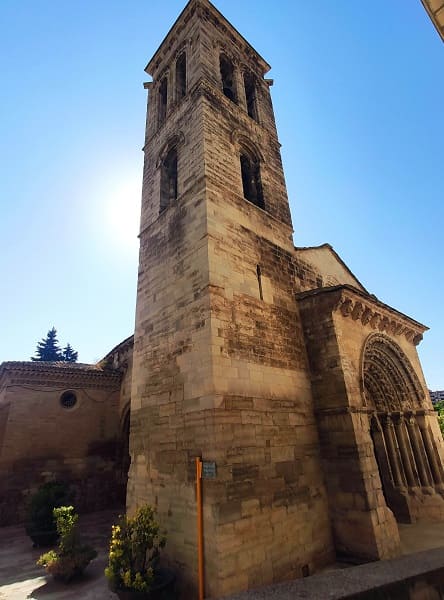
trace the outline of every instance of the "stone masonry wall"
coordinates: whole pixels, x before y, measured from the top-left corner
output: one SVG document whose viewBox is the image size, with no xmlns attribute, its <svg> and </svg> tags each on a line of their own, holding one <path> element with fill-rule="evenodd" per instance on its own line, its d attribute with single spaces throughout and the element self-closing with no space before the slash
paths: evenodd
<svg viewBox="0 0 444 600">
<path fill-rule="evenodd" d="M 7 410 L 7 419 L 0 454 L 0 524 L 9 524 L 22 520 L 27 499 L 45 481 L 60 479 L 69 482 L 76 495 L 76 507 L 80 510 L 93 510 L 111 506 L 121 501 L 116 488 L 114 475 L 116 442 L 118 423 L 119 380 L 115 381 L 114 386 L 95 387 L 67 380 L 56 382 L 48 380 L 45 386 L 28 375 L 26 378 L 14 376 L 4 381 L 6 391 L 2 399 L 2 411 Z M 74 389 L 77 396 L 77 405 L 71 409 L 64 409 L 59 402 L 61 392 L 66 389 Z"/>
<path fill-rule="evenodd" d="M 303 574 L 333 559 L 325 488 L 323 484 L 309 378 L 298 311 L 293 295 L 291 222 L 268 87 L 262 79 L 264 63 L 248 57 L 249 67 L 259 68 L 261 124 L 255 122 L 223 95 L 220 84 L 213 85 L 219 76 L 218 56 L 223 43 L 225 51 L 241 56 L 247 45 L 216 11 L 193 13 L 198 2 L 191 3 L 148 66 L 154 80 L 150 90 L 141 230 L 141 246 L 131 400 L 131 465 L 128 489 L 129 512 L 145 501 L 155 506 L 168 534 L 167 556 L 179 567 L 184 598 L 193 595 L 197 578 L 196 515 L 194 457 L 216 462 L 217 479 L 204 481 L 204 516 L 207 593 L 217 595 Z M 164 125 L 156 124 L 156 90 L 179 48 L 186 48 L 190 72 L 188 94 L 180 104 L 170 103 Z M 266 212 L 243 199 L 239 155 L 244 143 L 260 157 Z M 170 140 L 176 145 L 178 156 L 178 197 L 173 205 L 159 215 L 159 158 Z M 256 266 L 263 266 L 261 298 Z"/>
<path fill-rule="evenodd" d="M 348 284 L 360 290 L 365 292 L 363 286 L 342 262 L 329 244 L 324 244 L 320 246 L 311 248 L 295 248 L 295 273 L 300 291 L 306 291 L 324 287 Z"/>
<path fill-rule="evenodd" d="M 359 442 L 366 445 L 369 450 L 368 471 L 377 470 L 377 466 L 372 458 L 374 454 L 369 429 L 369 420 L 364 407 L 362 373 L 363 350 L 367 339 L 376 332 L 381 333 L 380 328 L 391 315 L 382 308 L 377 307 L 374 314 L 380 315 L 377 322 L 373 316 L 364 326 L 361 320 L 344 311 L 338 310 L 334 312 L 334 323 L 340 351 L 340 361 L 347 390 L 349 405 L 363 408 L 362 423 L 358 433 Z M 437 455 L 441 465 L 443 446 L 442 436 L 437 421 L 437 417 L 433 409 L 421 368 L 416 347 L 411 337 L 406 337 L 405 328 L 397 327 L 391 327 L 388 332 L 385 328 L 383 335 L 396 344 L 403 352 L 415 375 L 422 390 L 423 399 L 419 407 L 414 401 L 412 407 L 417 414 L 418 423 L 428 424 L 432 434 L 433 454 Z M 420 519 L 442 521 L 444 517 L 444 503 L 441 486 L 440 490 L 429 489 L 424 495 L 419 489 L 409 496 L 410 513 L 414 519 Z"/>
<path fill-rule="evenodd" d="M 360 412 L 351 400 L 346 386 L 341 351 L 347 337 L 338 334 L 332 312 L 338 300 L 338 293 L 331 292 L 318 296 L 309 296 L 300 301 L 312 380 L 316 414 L 320 437 L 322 459 L 327 483 L 330 511 L 336 550 L 339 555 L 356 560 L 372 560 L 394 556 L 399 552 L 399 534 L 393 514 L 386 506 L 368 427 L 368 416 L 366 412 Z"/>
<path fill-rule="evenodd" d="M 215 399 L 210 434 L 211 444 L 204 448 L 204 459 L 216 461 L 218 469 L 217 482 L 205 482 L 205 502 L 214 539 L 208 549 L 207 570 L 211 586 L 209 592 L 222 594 L 268 582 L 301 576 L 305 569 L 313 570 L 332 559 L 332 549 L 326 497 L 319 460 L 319 445 L 312 407 L 312 399 L 302 331 L 294 293 L 293 251 L 290 226 L 272 216 L 280 216 L 279 207 L 286 205 L 285 187 L 264 186 L 265 212 L 243 199 L 239 167 L 239 149 L 230 134 L 236 121 L 240 132 L 253 138 L 254 122 L 241 123 L 229 100 L 216 94 L 205 94 L 204 109 L 208 217 L 211 314 L 211 348 Z M 261 129 L 265 165 L 273 164 L 275 147 L 264 142 L 269 133 Z M 283 181 L 281 170 L 275 168 L 273 178 Z M 261 268 L 261 287 L 258 280 L 257 265 Z M 264 166 L 263 177 L 268 177 Z"/>
<path fill-rule="evenodd" d="M 132 376 L 130 452 L 132 460 L 129 474 L 127 504 L 130 512 L 145 502 L 156 507 L 162 525 L 168 530 L 167 556 L 176 564 L 183 575 L 182 588 L 197 577 L 196 548 L 194 458 L 202 449 L 195 445 L 199 430 L 205 430 L 205 409 L 210 406 L 211 376 L 208 282 L 208 255 L 206 235 L 206 207 L 204 201 L 204 162 L 202 138 L 201 105 L 199 90 L 194 90 L 185 98 L 180 106 L 171 108 L 175 116 L 173 121 L 167 120 L 147 145 L 146 152 L 141 230 L 141 245 Z M 178 197 L 176 202 L 159 215 L 160 171 L 158 160 L 159 152 L 170 137 L 179 130 L 184 134 L 178 146 Z M 187 40 L 188 29 L 183 34 Z"/>
</svg>

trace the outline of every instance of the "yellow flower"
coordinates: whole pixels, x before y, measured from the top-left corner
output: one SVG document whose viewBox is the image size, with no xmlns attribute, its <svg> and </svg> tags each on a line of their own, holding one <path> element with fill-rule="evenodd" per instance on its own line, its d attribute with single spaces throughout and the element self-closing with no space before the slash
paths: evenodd
<svg viewBox="0 0 444 600">
<path fill-rule="evenodd" d="M 130 570 L 126 570 L 128 571 L 125 571 L 122 578 L 123 580 L 124 585 L 127 587 L 131 587 L 131 574 Z"/>
</svg>

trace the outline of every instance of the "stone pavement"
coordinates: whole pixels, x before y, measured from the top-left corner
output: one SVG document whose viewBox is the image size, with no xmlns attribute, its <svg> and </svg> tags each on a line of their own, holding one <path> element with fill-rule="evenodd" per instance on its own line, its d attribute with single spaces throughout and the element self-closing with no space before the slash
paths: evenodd
<svg viewBox="0 0 444 600">
<path fill-rule="evenodd" d="M 116 596 L 108 590 L 107 581 L 104 575 L 104 569 L 107 563 L 108 546 L 111 530 L 111 526 L 117 519 L 119 511 L 109 510 L 85 515 L 80 518 L 80 529 L 83 539 L 94 547 L 98 552 L 98 557 L 90 563 L 83 577 L 77 581 L 67 585 L 53 581 L 52 576 L 47 576 L 43 568 L 36 565 L 36 560 L 47 549 L 33 548 L 31 540 L 26 536 L 23 526 L 16 526 L 4 527 L 0 529 L 0 600 L 117 600 Z M 123 507 L 120 512 L 124 511 Z"/>
<path fill-rule="evenodd" d="M 108 545 L 112 523 L 116 522 L 119 511 L 109 510 L 82 516 L 80 520 L 81 531 L 85 540 L 98 550 L 98 556 L 89 566 L 81 579 L 68 585 L 54 582 L 35 562 L 44 550 L 33 548 L 30 540 L 26 535 L 22 525 L 0 528 L 0 600 L 118 600 L 108 589 L 106 579 L 103 572 L 107 562 Z M 342 575 L 331 571 L 301 580 L 270 587 L 243 595 L 237 595 L 232 598 L 252 599 L 273 598 L 281 600 L 303 598 L 311 600 L 342 597 L 332 595 L 334 591 L 333 586 L 345 586 L 347 582 L 359 581 L 359 585 L 375 575 L 378 570 L 381 577 L 390 579 L 394 571 L 401 577 L 404 568 L 406 574 L 411 573 L 422 564 L 431 569 L 444 564 L 444 523 L 423 523 L 414 525 L 399 525 L 402 546 L 404 554 L 413 554 L 429 549 L 438 549 L 428 553 L 416 554 L 401 564 L 395 561 L 383 561 L 344 570 Z"/>
<path fill-rule="evenodd" d="M 441 547 L 392 559 L 369 563 L 345 569 L 333 571 L 258 589 L 229 596 L 224 600 L 439 600 L 444 598 L 444 547 Z"/>
</svg>

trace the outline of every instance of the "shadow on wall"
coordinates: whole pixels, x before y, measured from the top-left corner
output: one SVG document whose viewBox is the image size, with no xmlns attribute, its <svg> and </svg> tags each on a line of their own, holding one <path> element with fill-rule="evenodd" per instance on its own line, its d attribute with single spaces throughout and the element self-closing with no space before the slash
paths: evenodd
<svg viewBox="0 0 444 600">
<path fill-rule="evenodd" d="M 60 455 L 18 460 L 0 474 L 0 526 L 23 522 L 28 501 L 42 483 L 55 480 L 66 482 L 74 494 L 74 503 L 78 512 L 85 513 L 125 505 L 126 481 L 122 476 L 121 458 L 122 454 L 122 444 L 114 439 L 91 443 L 87 457 L 78 458 L 68 458 Z"/>
</svg>

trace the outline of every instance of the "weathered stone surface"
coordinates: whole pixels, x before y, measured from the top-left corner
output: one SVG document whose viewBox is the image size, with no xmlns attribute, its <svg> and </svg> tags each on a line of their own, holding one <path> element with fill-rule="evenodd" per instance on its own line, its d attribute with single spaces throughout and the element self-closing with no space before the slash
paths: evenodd
<svg viewBox="0 0 444 600">
<path fill-rule="evenodd" d="M 146 68 L 150 75 L 141 228 L 141 244 L 131 401 L 131 466 L 128 491 L 128 510 L 146 501 L 154 504 L 170 533 L 169 558 L 182 567 L 191 589 L 196 586 L 195 456 L 217 463 L 217 479 L 203 481 L 207 594 L 219 595 L 269 582 L 298 577 L 332 559 L 334 551 L 357 561 L 390 557 L 400 552 L 396 516 L 440 518 L 442 465 L 430 459 L 434 443 L 442 453 L 442 441 L 435 425 L 424 424 L 430 416 L 415 347 L 426 328 L 371 297 L 330 246 L 294 249 L 291 239 L 292 227 L 268 82 L 263 78 L 269 66 L 207 1 L 191 0 Z M 374 425 L 386 419 L 372 387 L 372 375 L 378 367 L 387 382 L 382 394 L 388 403 L 390 385 L 399 386 L 399 414 L 408 407 L 419 433 L 410 439 L 402 428 L 380 440 Z M 405 477 L 415 482 L 414 454 L 421 467 L 421 491 L 403 491 Z M 177 74 L 186 62 L 186 90 Z M 382 337 L 382 350 L 371 341 L 376 334 Z M 415 407 L 406 398 L 411 392 L 417 399 Z M 379 361 L 380 352 L 390 355 L 388 361 Z M 397 482 L 394 469 L 401 460 Z"/>
<path fill-rule="evenodd" d="M 121 446 L 119 426 L 120 372 L 92 366 L 26 363 L 3 363 L 0 370 L 1 389 L 0 398 L 1 415 L 0 432 L 0 524 L 10 524 L 23 520 L 27 501 L 42 483 L 56 479 L 70 483 L 78 510 L 95 510 L 122 503 L 126 483 L 118 476 L 120 466 L 116 464 Z M 74 392 L 77 401 L 72 408 L 65 408 L 61 403 L 62 393 L 68 390 Z"/>
<path fill-rule="evenodd" d="M 168 532 L 168 559 L 179 568 L 184 598 L 194 597 L 197 580 L 196 496 L 196 457 L 216 464 L 215 478 L 203 479 L 206 594 L 216 596 L 310 574 L 339 555 L 358 562 L 395 556 L 400 550 L 398 522 L 444 519 L 444 444 L 428 395 L 416 349 L 426 327 L 371 296 L 328 243 L 315 248 L 293 248 L 292 225 L 267 74 L 270 67 L 207 0 L 190 0 L 149 64 L 148 101 L 135 336 L 112 350 L 99 364 L 73 374 L 55 369 L 51 377 L 42 372 L 8 373 L 0 393 L 0 465 L 5 493 L 0 500 L 0 511 L 10 504 L 20 506 L 23 497 L 42 480 L 65 476 L 75 483 L 87 505 L 104 496 L 109 502 L 117 489 L 124 487 L 131 452 L 127 505 L 130 512 L 146 501 L 154 506 Z M 61 389 L 79 389 L 79 409 L 65 414 L 57 403 Z M 121 444 L 113 458 L 108 452 L 114 439 Z M 131 436 L 129 451 L 123 442 Z"/>
</svg>

